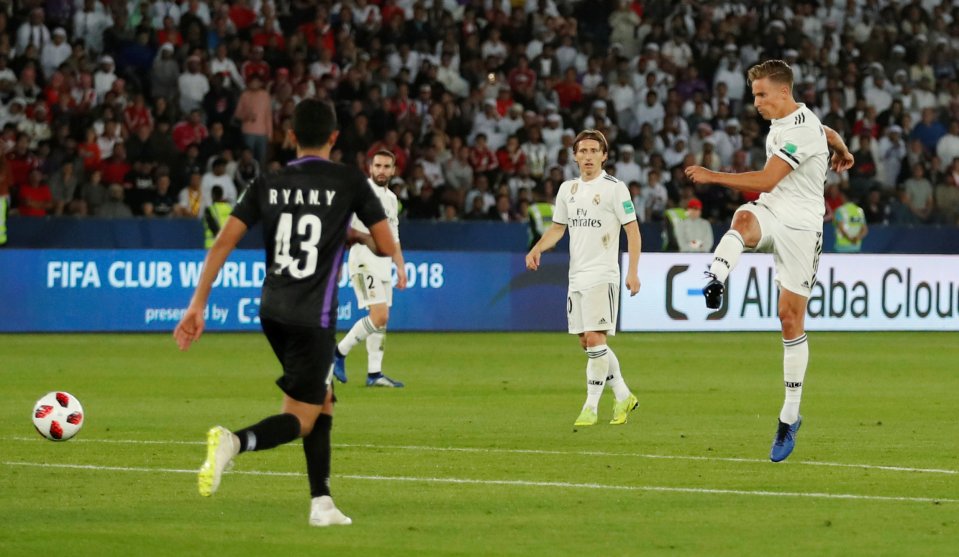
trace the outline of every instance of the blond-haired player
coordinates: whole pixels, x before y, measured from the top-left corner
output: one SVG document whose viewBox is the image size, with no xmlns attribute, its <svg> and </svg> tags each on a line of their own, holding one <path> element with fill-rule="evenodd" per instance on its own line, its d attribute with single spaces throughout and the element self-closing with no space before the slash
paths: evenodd
<svg viewBox="0 0 959 557">
<path fill-rule="evenodd" d="M 799 411 L 803 383 L 809 357 L 809 350 L 804 325 L 807 302 L 815 281 L 822 244 L 822 228 L 824 212 L 824 184 L 830 161 L 829 147 L 834 150 L 831 164 L 838 173 L 851 167 L 854 160 L 839 134 L 822 124 L 814 112 L 793 98 L 793 74 L 789 64 L 780 60 L 768 60 L 751 68 L 748 73 L 756 108 L 760 115 L 772 123 L 766 139 L 767 162 L 763 170 L 736 174 L 717 172 L 696 166 L 686 168 L 686 175 L 697 184 L 715 183 L 741 192 L 761 192 L 758 200 L 741 206 L 734 215 L 731 228 L 718 243 L 708 275 L 710 279 L 704 290 L 707 307 L 714 309 L 721 307 L 726 280 L 744 250 L 773 253 L 776 269 L 776 280 L 780 290 L 778 312 L 781 324 L 784 353 L 785 400 L 770 453 L 771 461 L 783 461 L 793 451 L 796 436 L 802 422 Z"/>
</svg>

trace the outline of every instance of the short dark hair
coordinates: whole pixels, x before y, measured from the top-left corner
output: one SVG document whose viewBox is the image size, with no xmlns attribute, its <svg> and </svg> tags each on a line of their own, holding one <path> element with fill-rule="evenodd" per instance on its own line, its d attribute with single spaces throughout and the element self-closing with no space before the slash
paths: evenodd
<svg viewBox="0 0 959 557">
<path fill-rule="evenodd" d="M 370 159 L 371 163 L 373 159 L 377 156 L 381 156 L 390 158 L 395 165 L 396 159 L 396 155 L 391 151 L 385 148 L 381 148 L 376 151 Z"/>
<path fill-rule="evenodd" d="M 318 148 L 324 146 L 337 127 L 337 120 L 335 112 L 328 102 L 315 99 L 306 99 L 301 101 L 296 105 L 293 118 L 293 130 L 299 146 L 305 148 Z"/>
</svg>

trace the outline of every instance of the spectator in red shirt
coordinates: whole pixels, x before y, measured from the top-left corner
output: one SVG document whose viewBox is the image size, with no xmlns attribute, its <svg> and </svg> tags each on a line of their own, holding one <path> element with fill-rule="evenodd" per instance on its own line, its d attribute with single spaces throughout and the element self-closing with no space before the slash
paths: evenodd
<svg viewBox="0 0 959 557">
<path fill-rule="evenodd" d="M 18 203 L 18 211 L 20 215 L 31 217 L 41 217 L 46 216 L 53 207 L 54 204 L 51 190 L 47 184 L 42 182 L 43 174 L 37 167 L 29 171 L 29 176 L 26 182 L 20 185 L 17 195 Z"/>
<path fill-rule="evenodd" d="M 490 183 L 496 183 L 497 176 L 498 162 L 496 155 L 487 145 L 487 137 L 485 133 L 478 133 L 475 138 L 475 145 L 470 149 L 469 161 L 475 174 L 484 174 Z"/>
<path fill-rule="evenodd" d="M 257 16 L 253 9 L 250 8 L 248 0 L 236 0 L 229 9 L 229 17 L 238 31 L 243 31 L 247 29 L 256 22 Z"/>
<path fill-rule="evenodd" d="M 380 10 L 381 22 L 389 22 L 393 20 L 394 16 L 398 15 L 401 19 L 401 21 L 405 21 L 405 13 L 402 7 L 397 6 L 395 0 L 383 0 Z"/>
<path fill-rule="evenodd" d="M 95 130 L 92 127 L 87 130 L 85 141 L 79 144 L 77 148 L 78 154 L 83 159 L 83 164 L 84 172 L 88 174 L 99 167 L 102 158 Z"/>
<path fill-rule="evenodd" d="M 16 137 L 16 142 L 13 150 L 5 155 L 6 156 L 12 179 L 12 186 L 17 187 L 27 182 L 30 171 L 39 168 L 40 162 L 29 149 L 30 137 L 25 133 L 19 132 Z"/>
<path fill-rule="evenodd" d="M 251 50 L 250 58 L 241 65 L 241 72 L 244 82 L 248 83 L 254 74 L 260 75 L 263 80 L 268 82 L 272 79 L 272 74 L 270 66 L 263 58 L 264 50 L 262 46 L 254 46 Z"/>
<path fill-rule="evenodd" d="M 178 150 L 185 152 L 188 145 L 195 144 L 199 145 L 209 134 L 207 128 L 202 122 L 202 115 L 200 110 L 192 110 L 187 120 L 183 120 L 175 125 L 172 130 L 172 135 L 174 143 Z"/>
<path fill-rule="evenodd" d="M 300 26 L 299 30 L 303 33 L 310 48 L 316 50 L 321 48 L 329 50 L 335 53 L 336 44 L 334 31 L 328 20 L 328 14 L 325 7 L 319 5 L 316 9 L 316 16 L 313 21 Z"/>
<path fill-rule="evenodd" d="M 103 183 L 108 185 L 115 184 L 124 184 L 125 178 L 132 168 L 126 158 L 126 150 L 124 144 L 119 143 L 114 146 L 113 154 L 101 163 L 100 170 L 101 170 Z"/>
<path fill-rule="evenodd" d="M 517 65 L 509 73 L 507 79 L 510 89 L 514 92 L 522 93 L 535 88 L 536 80 L 536 73 L 529 67 L 528 58 L 524 55 L 520 55 L 517 61 Z"/>
<path fill-rule="evenodd" d="M 398 125 L 405 122 L 410 118 L 415 116 L 415 109 L 413 100 L 409 96 L 409 84 L 401 81 L 398 86 L 396 95 L 388 99 L 386 105 L 387 111 L 393 115 Z"/>
<path fill-rule="evenodd" d="M 156 43 L 160 45 L 167 43 L 171 44 L 178 48 L 183 45 L 183 36 L 177 28 L 174 19 L 170 16 L 165 16 L 163 19 L 163 27 L 157 31 L 156 38 Z"/>
<path fill-rule="evenodd" d="M 512 135 L 507 140 L 507 144 L 496 152 L 498 165 L 504 175 L 504 180 L 519 173 L 520 169 L 526 165 L 526 156 L 520 147 L 518 136 Z"/>
<path fill-rule="evenodd" d="M 277 27 L 274 18 L 269 18 L 264 23 L 263 27 L 257 32 L 252 35 L 252 43 L 256 46 L 265 47 L 272 46 L 280 50 L 286 50 L 286 45 L 284 36 Z"/>
<path fill-rule="evenodd" d="M 583 92 L 581 84 L 577 80 L 576 69 L 571 67 L 566 70 L 563 80 L 554 87 L 559 96 L 560 106 L 563 110 L 568 110 L 575 105 L 580 104 L 583 99 Z"/>
<path fill-rule="evenodd" d="M 153 118 L 148 107 L 145 105 L 145 98 L 143 94 L 138 94 L 134 97 L 134 101 L 123 110 L 123 121 L 128 133 L 132 133 L 141 127 L 144 126 L 151 130 L 153 126 Z"/>
</svg>

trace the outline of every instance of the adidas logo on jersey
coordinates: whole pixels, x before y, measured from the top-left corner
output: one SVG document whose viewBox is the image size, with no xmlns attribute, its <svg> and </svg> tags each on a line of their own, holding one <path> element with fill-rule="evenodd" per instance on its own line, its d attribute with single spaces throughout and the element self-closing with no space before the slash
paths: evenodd
<svg viewBox="0 0 959 557">
<path fill-rule="evenodd" d="M 607 320 L 605 318 L 601 318 L 597 324 L 604 325 L 608 324 Z"/>
</svg>

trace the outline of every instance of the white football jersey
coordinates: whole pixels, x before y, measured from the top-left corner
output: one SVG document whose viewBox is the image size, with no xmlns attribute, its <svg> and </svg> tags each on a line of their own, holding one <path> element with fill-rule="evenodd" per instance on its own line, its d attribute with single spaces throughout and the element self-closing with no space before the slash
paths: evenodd
<svg viewBox="0 0 959 557">
<path fill-rule="evenodd" d="M 828 167 L 829 149 L 821 120 L 801 102 L 798 109 L 785 117 L 773 120 L 766 141 L 766 157 L 778 156 L 794 169 L 780 181 L 772 191 L 760 195 L 759 202 L 767 206 L 786 227 L 805 230 L 821 231 L 825 212 L 824 187 Z"/>
<path fill-rule="evenodd" d="M 377 256 L 365 245 L 355 244 L 350 248 L 348 268 L 351 276 L 361 272 L 373 275 L 379 280 L 387 282 L 392 282 L 392 259 L 388 257 Z M 367 179 L 382 204 L 395 242 L 399 243 L 398 214 L 399 205 L 396 195 L 387 187 L 382 187 L 376 184 L 372 180 Z M 352 218 L 351 227 L 355 230 L 368 234 L 369 230 L 358 218 Z"/>
<path fill-rule="evenodd" d="M 590 181 L 583 181 L 579 178 L 562 182 L 557 195 L 552 222 L 567 226 L 570 237 L 570 248 L 569 288 L 573 291 L 581 291 L 600 284 L 609 283 L 620 284 L 620 231 L 623 225 L 636 220 L 636 216 L 627 185 L 603 171 L 598 177 Z"/>
</svg>

